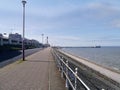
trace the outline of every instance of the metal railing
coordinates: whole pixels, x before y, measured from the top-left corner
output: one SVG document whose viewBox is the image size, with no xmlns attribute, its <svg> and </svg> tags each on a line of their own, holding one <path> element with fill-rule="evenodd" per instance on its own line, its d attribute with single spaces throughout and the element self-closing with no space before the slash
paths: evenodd
<svg viewBox="0 0 120 90">
<path fill-rule="evenodd" d="M 74 71 L 69 65 L 69 63 L 67 59 L 66 58 L 66 61 L 64 57 L 59 55 L 56 50 L 55 52 L 54 50 L 55 61 L 56 59 L 57 66 L 61 72 L 61 77 L 64 77 L 65 75 L 66 81 L 66 87 L 69 88 L 69 86 L 74 90 L 79 90 L 79 88 L 82 87 L 85 89 L 83 90 L 90 90 L 90 89 L 83 81 L 78 75 L 77 72 L 78 74 L 78 68 L 74 68 L 76 69 Z M 78 87 L 79 85 L 80 87 Z"/>
</svg>

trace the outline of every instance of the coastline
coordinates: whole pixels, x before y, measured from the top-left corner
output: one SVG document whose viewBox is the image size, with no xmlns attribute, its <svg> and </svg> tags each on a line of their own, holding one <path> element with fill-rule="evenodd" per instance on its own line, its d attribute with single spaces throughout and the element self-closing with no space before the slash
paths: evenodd
<svg viewBox="0 0 120 90">
<path fill-rule="evenodd" d="M 120 69 L 117 68 L 116 70 L 115 67 L 111 68 L 107 66 L 100 64 L 97 63 L 93 61 L 91 61 L 88 59 L 87 58 L 75 55 L 71 54 L 73 53 L 67 52 L 64 50 L 62 50 L 62 51 L 71 55 L 72 56 L 74 56 L 81 59 L 94 64 L 101 67 L 105 68 L 109 70 L 120 74 Z"/>
<path fill-rule="evenodd" d="M 118 72 L 115 70 L 110 69 L 102 66 L 102 65 L 97 64 L 87 60 L 88 59 L 77 57 L 79 56 L 76 56 L 62 50 L 59 50 L 60 52 L 69 57 L 73 59 L 71 60 L 76 60 L 74 61 L 88 68 L 88 70 L 93 70 L 91 71 L 99 75 L 108 80 L 119 87 L 120 87 L 120 72 Z"/>
</svg>

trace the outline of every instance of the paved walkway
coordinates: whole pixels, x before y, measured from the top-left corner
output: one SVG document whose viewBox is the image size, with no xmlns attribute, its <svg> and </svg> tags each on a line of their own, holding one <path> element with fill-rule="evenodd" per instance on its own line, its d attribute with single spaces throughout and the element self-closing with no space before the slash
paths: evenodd
<svg viewBox="0 0 120 90">
<path fill-rule="evenodd" d="M 19 61 L 5 67 L 1 69 L 0 70 L 0 90 L 66 90 L 65 86 L 65 82 L 64 81 L 60 76 L 60 74 L 56 67 L 55 63 L 52 56 L 50 52 L 50 48 L 48 48 L 43 50 L 42 50 L 32 55 L 27 57 L 26 60 L 27 61 L 21 62 Z"/>
</svg>

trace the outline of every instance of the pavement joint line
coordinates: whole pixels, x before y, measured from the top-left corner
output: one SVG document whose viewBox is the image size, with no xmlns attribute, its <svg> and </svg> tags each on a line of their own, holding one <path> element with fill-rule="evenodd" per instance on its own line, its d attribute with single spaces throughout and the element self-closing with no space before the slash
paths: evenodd
<svg viewBox="0 0 120 90">
<path fill-rule="evenodd" d="M 48 61 L 40 60 L 42 61 L 38 60 L 25 60 L 28 62 L 55 62 L 53 61 Z"/>
<path fill-rule="evenodd" d="M 50 90 L 50 81 L 51 83 L 50 78 L 50 61 L 49 64 L 49 68 L 48 66 L 49 72 L 49 77 L 48 75 L 49 85 L 49 90 Z"/>
</svg>

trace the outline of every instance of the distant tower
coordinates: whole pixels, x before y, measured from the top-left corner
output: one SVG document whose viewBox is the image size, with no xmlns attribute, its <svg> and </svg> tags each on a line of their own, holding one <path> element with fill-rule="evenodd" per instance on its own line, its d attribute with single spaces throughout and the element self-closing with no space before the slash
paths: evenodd
<svg viewBox="0 0 120 90">
<path fill-rule="evenodd" d="M 49 44 L 48 39 L 48 35 L 47 37 L 46 44 Z"/>
<path fill-rule="evenodd" d="M 40 34 L 42 35 L 42 45 L 44 42 L 44 34 Z"/>
</svg>

